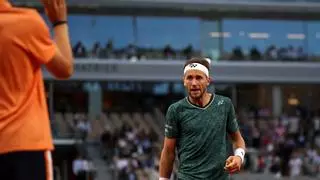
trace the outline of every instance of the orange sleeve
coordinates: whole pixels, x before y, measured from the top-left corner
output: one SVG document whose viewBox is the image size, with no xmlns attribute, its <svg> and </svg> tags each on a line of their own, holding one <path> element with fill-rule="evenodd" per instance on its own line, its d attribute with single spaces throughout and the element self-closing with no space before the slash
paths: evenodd
<svg viewBox="0 0 320 180">
<path fill-rule="evenodd" d="M 34 16 L 33 20 L 30 25 L 32 28 L 30 29 L 29 36 L 28 36 L 24 38 L 27 38 L 26 43 L 25 41 L 27 49 L 31 54 L 34 60 L 39 63 L 44 64 L 48 63 L 53 57 L 55 55 L 56 49 L 55 45 L 52 39 L 51 38 L 49 29 L 44 21 L 41 16 L 37 13 L 36 13 L 32 16 Z"/>
</svg>

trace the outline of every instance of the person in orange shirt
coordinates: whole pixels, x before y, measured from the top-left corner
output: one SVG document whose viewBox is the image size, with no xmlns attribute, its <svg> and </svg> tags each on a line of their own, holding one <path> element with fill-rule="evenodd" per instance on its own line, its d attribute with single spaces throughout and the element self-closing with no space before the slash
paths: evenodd
<svg viewBox="0 0 320 180">
<path fill-rule="evenodd" d="M 41 68 L 43 64 L 51 74 L 60 79 L 68 79 L 73 73 L 73 59 L 68 30 L 66 5 L 65 0 L 42 0 L 48 17 L 51 22 L 54 33 L 53 39 L 51 39 L 49 29 L 37 11 L 32 9 L 12 7 L 10 3 L 6 0 L 0 0 L 0 110 L 0 180 L 53 180 L 52 162 L 50 153 L 54 148 L 51 134 L 49 117 L 46 102 L 44 84 Z"/>
</svg>

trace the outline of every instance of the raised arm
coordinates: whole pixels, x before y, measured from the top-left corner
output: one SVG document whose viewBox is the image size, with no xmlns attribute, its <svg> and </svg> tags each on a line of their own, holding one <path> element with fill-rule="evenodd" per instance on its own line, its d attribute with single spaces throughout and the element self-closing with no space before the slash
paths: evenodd
<svg viewBox="0 0 320 180">
<path fill-rule="evenodd" d="M 42 0 L 46 10 L 46 13 L 54 27 L 53 28 L 54 33 L 55 49 L 55 53 L 51 60 L 46 64 L 46 67 L 51 74 L 58 78 L 65 79 L 70 77 L 73 73 L 73 58 L 69 35 L 68 31 L 67 16 L 67 11 L 66 4 L 65 0 Z"/>
</svg>

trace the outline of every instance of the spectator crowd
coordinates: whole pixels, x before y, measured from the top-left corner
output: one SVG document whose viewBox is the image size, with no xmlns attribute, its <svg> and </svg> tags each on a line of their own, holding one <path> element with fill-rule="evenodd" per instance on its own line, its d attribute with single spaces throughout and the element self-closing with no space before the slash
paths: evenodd
<svg viewBox="0 0 320 180">
<path fill-rule="evenodd" d="M 246 169 L 258 173 L 270 173 L 279 178 L 283 176 L 298 177 L 302 175 L 319 178 L 320 176 L 320 118 L 317 113 L 311 114 L 308 111 L 296 109 L 291 112 L 285 113 L 280 117 L 276 118 L 269 118 L 269 111 L 265 109 L 254 112 L 243 112 L 239 113 L 241 130 L 245 138 L 247 145 L 251 148 L 251 152 L 247 155 Z"/>
<path fill-rule="evenodd" d="M 113 178 L 115 180 L 143 180 L 156 179 L 158 176 L 158 172 L 160 152 L 159 141 L 158 137 L 151 132 L 146 132 L 141 129 L 133 129 L 128 126 L 124 125 L 120 130 L 106 130 L 101 136 L 101 141 L 103 145 L 104 157 L 109 165 L 114 169 Z"/>
<path fill-rule="evenodd" d="M 201 55 L 200 51 L 193 48 L 192 45 L 188 45 L 183 49 L 175 49 L 168 44 L 161 49 L 151 48 L 144 48 L 131 44 L 130 43 L 127 47 L 115 49 L 112 41 L 110 40 L 103 46 L 100 42 L 96 42 L 91 49 L 87 47 L 80 41 L 76 43 L 73 47 L 73 52 L 76 58 L 82 58 L 107 59 L 127 59 L 132 61 L 152 59 L 177 59 L 175 60 L 187 59 L 193 56 Z M 242 47 L 238 46 L 233 48 L 232 52 L 221 52 L 220 54 L 219 60 L 240 61 L 250 60 L 251 61 L 295 61 L 299 62 L 303 61 L 316 60 L 317 57 L 308 56 L 302 47 L 294 47 L 290 45 L 287 47 L 276 47 L 275 45 L 271 45 L 263 51 L 254 46 L 246 53 L 244 51 Z"/>
<path fill-rule="evenodd" d="M 320 118 L 319 114 L 296 108 L 276 118 L 271 117 L 271 112 L 267 109 L 249 110 L 241 108 L 238 112 L 239 123 L 248 148 L 245 164 L 244 164 L 243 172 L 263 173 L 272 174 L 277 178 L 287 176 L 291 177 L 308 176 L 316 178 L 320 178 Z M 125 124 L 120 130 L 108 129 L 101 135 L 101 141 L 103 145 L 104 158 L 107 162 L 114 170 L 114 180 L 137 179 L 141 180 L 148 179 L 157 179 L 161 146 L 161 137 L 158 137 L 150 132 L 146 132 L 140 129 L 133 129 Z"/>
<path fill-rule="evenodd" d="M 117 59 L 128 59 L 134 61 L 138 60 L 157 59 L 184 59 L 189 58 L 194 55 L 199 55 L 200 53 L 195 50 L 191 45 L 187 45 L 183 50 L 177 50 L 168 45 L 163 48 L 164 49 L 144 48 L 138 47 L 130 43 L 127 47 L 118 49 L 114 48 L 113 41 L 109 40 L 104 47 L 100 42 L 96 42 L 90 50 L 80 41 L 75 44 L 73 48 L 73 52 L 76 58 L 89 58 L 108 59 L 112 58 Z"/>
</svg>

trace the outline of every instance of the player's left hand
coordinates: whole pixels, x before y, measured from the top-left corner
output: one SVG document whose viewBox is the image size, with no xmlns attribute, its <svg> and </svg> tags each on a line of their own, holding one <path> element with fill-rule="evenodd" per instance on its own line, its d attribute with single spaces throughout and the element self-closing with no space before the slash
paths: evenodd
<svg viewBox="0 0 320 180">
<path fill-rule="evenodd" d="M 226 163 L 224 169 L 230 173 L 235 173 L 240 171 L 242 165 L 242 161 L 240 157 L 238 156 L 230 156 L 226 161 Z"/>
</svg>

